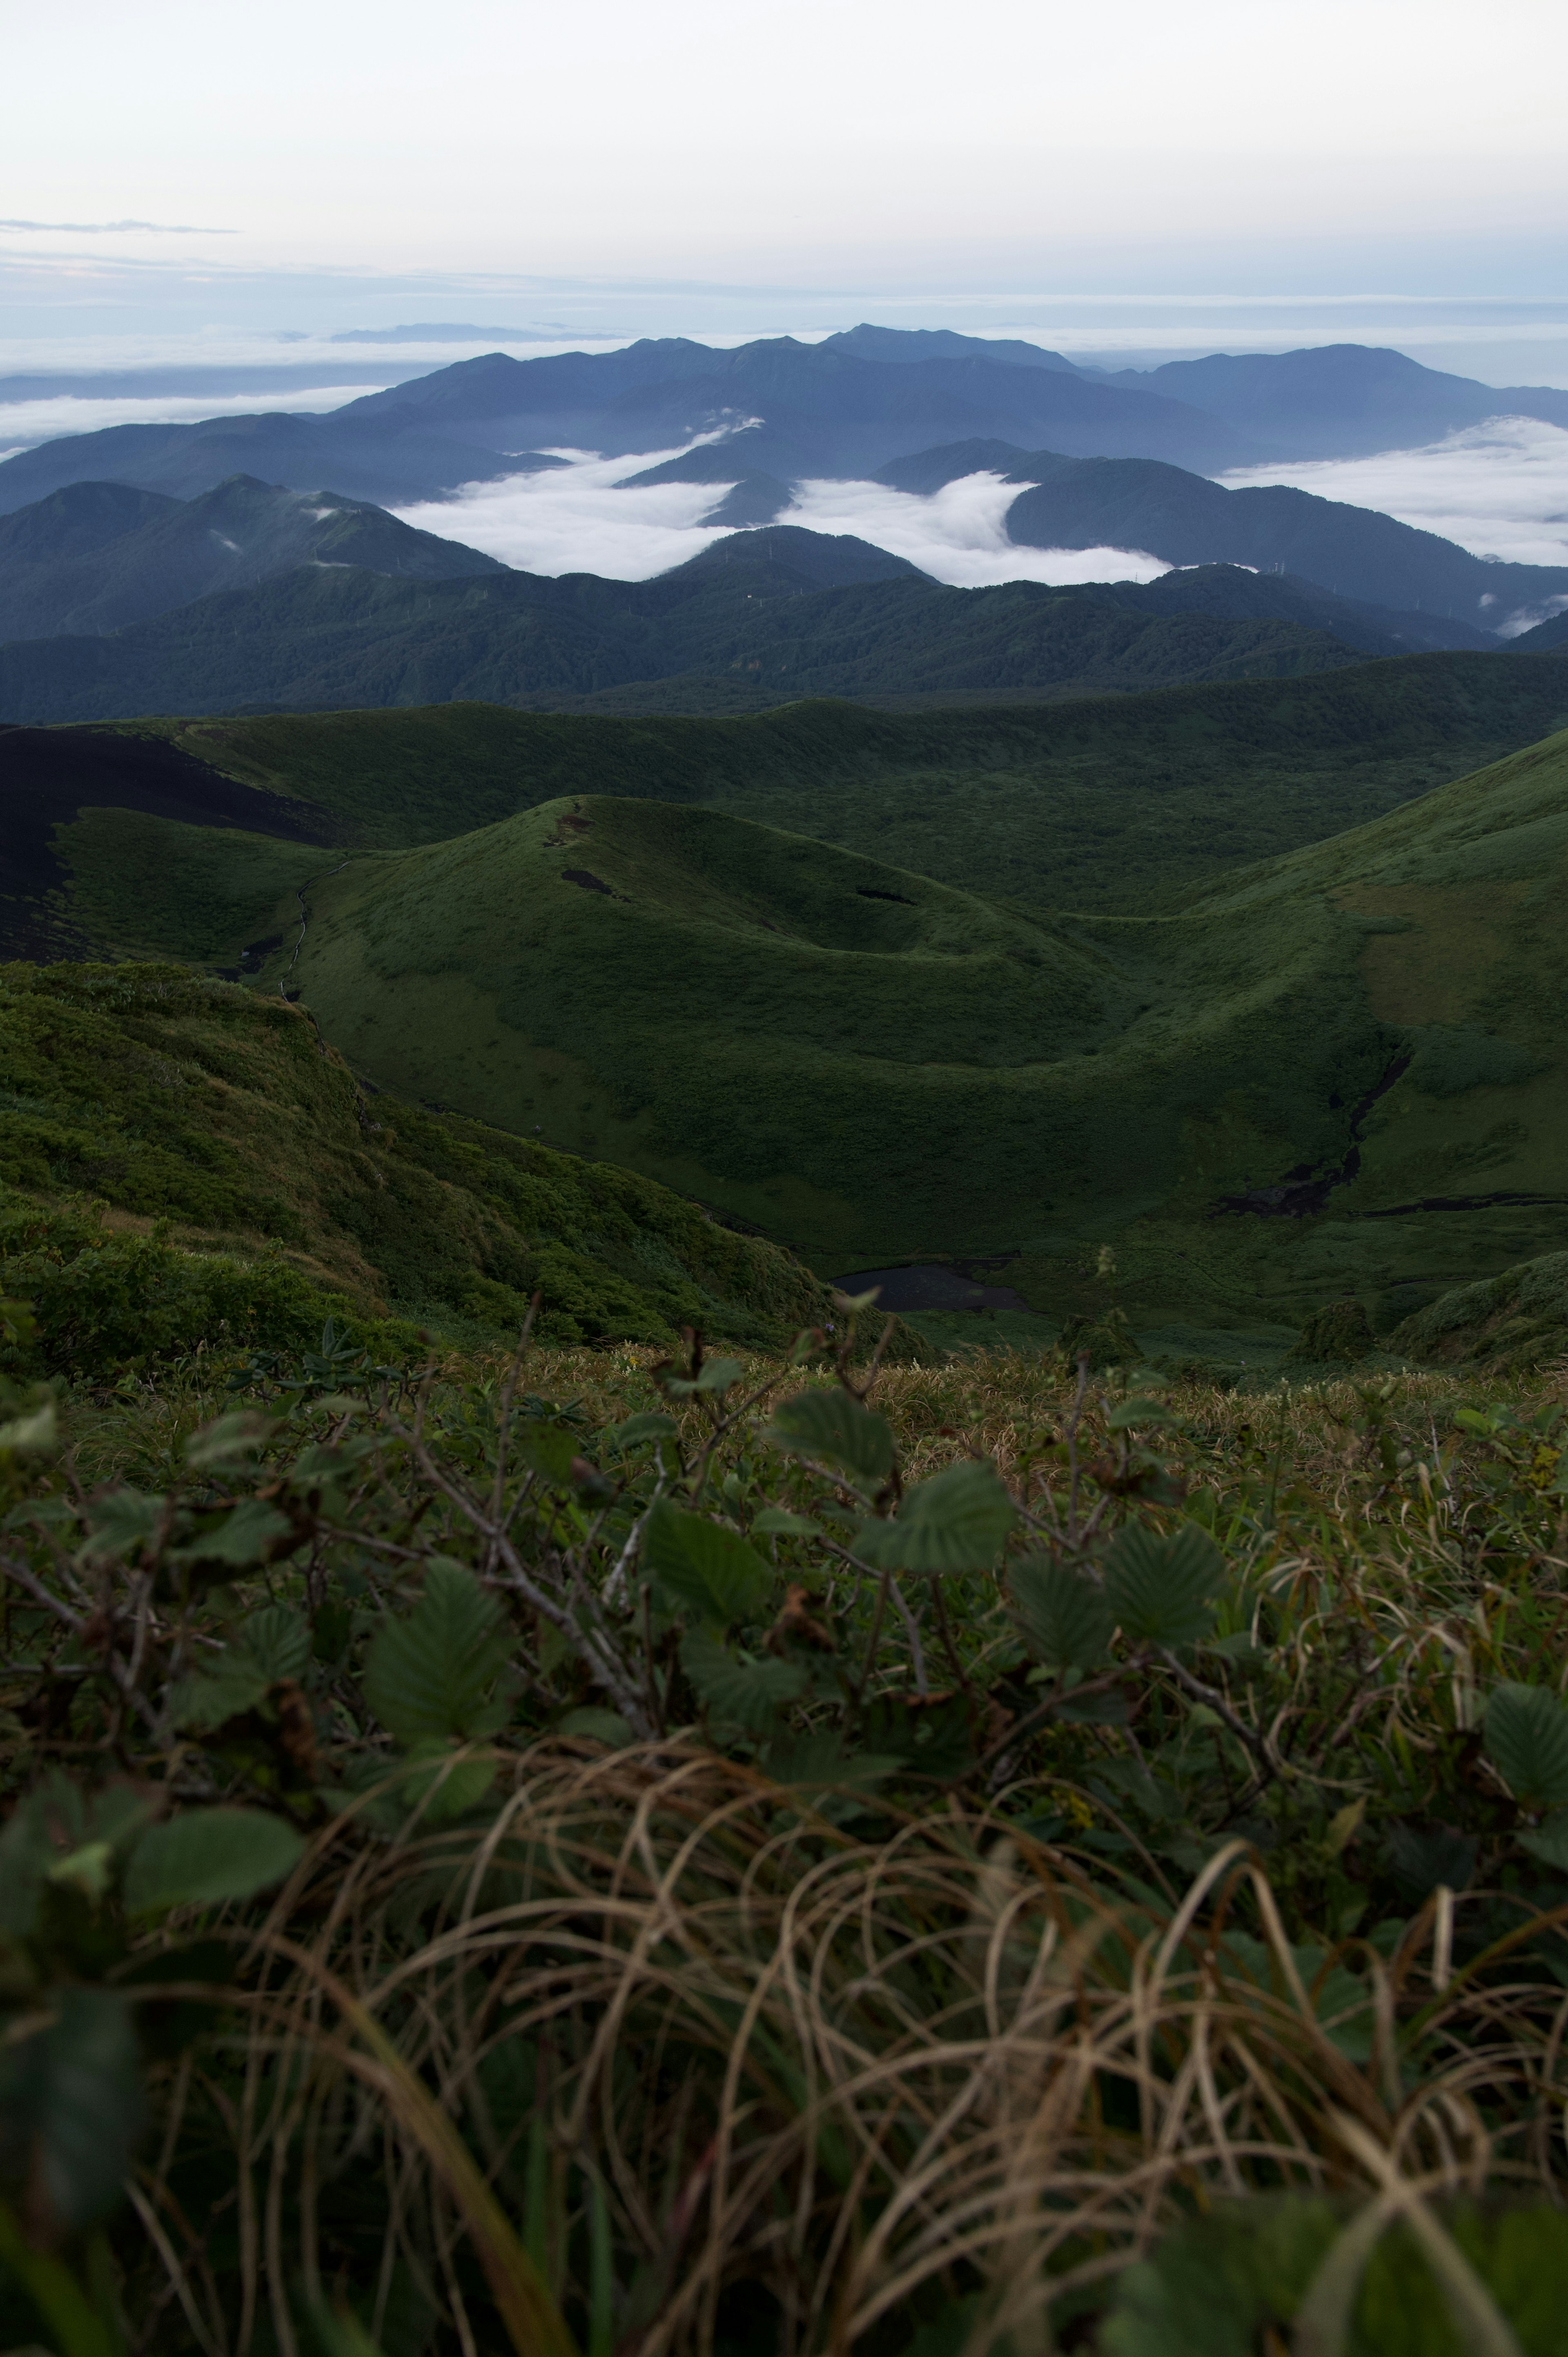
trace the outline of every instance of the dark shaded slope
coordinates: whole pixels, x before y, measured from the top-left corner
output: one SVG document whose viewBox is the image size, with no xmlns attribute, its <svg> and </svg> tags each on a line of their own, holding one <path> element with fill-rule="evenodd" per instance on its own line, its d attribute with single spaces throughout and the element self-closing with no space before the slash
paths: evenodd
<svg viewBox="0 0 1568 2357">
<path fill-rule="evenodd" d="M 558 580 L 511 573 L 449 581 L 394 582 L 360 569 L 309 567 L 247 590 L 220 593 L 110 636 L 14 641 L 0 648 L 0 716 L 25 721 L 97 720 L 151 711 L 384 705 L 472 698 L 543 707 L 616 691 L 629 709 L 744 710 L 806 694 L 900 697 L 1032 695 L 1138 689 L 1180 681 L 1292 674 L 1355 661 L 1357 653 L 1323 631 L 1286 620 L 1130 611 L 1127 601 L 1022 583 L 972 593 L 940 587 L 918 576 L 865 579 L 892 569 L 878 551 L 837 557 L 849 586 L 815 590 L 792 563 L 769 561 L 767 533 L 746 536 L 742 554 L 639 585 L 572 575 Z"/>
<path fill-rule="evenodd" d="M 314 845 L 332 841 L 337 829 L 334 819 L 303 801 L 233 779 L 179 745 L 127 733 L 0 727 L 0 956 L 46 958 L 81 952 L 81 931 L 57 897 L 68 877 L 59 859 L 55 830 L 74 822 L 82 809 L 112 807 L 195 828 L 230 828 Z"/>
<path fill-rule="evenodd" d="M 380 508 L 348 500 L 330 491 L 298 493 L 238 475 L 186 503 L 112 484 L 77 483 L 0 521 L 0 640 L 43 639 L 64 633 L 103 633 L 154 617 L 220 589 L 245 587 L 305 564 L 359 566 L 394 577 L 429 579 L 502 573 L 506 568 L 487 554 L 406 525 Z"/>
</svg>

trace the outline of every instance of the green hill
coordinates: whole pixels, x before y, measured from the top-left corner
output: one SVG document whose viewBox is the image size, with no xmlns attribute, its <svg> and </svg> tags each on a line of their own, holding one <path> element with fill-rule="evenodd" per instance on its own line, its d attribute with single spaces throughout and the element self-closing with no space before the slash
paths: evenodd
<svg viewBox="0 0 1568 2357">
<path fill-rule="evenodd" d="M 1127 908 L 1347 829 L 1568 724 L 1568 664 L 1452 653 L 1361 665 L 1311 679 L 1242 683 L 1058 705 L 890 715 L 815 701 L 736 720 L 585 718 L 527 715 L 475 704 L 397 711 L 140 723 L 124 729 L 0 731 L 0 919 L 17 953 L 31 953 L 40 894 L 77 920 L 61 937 L 75 952 L 176 955 L 231 966 L 241 946 L 266 934 L 273 893 L 229 888 L 199 907 L 179 887 L 188 861 L 156 821 L 215 823 L 322 845 L 389 849 L 452 836 L 557 796 L 583 791 L 706 805 L 895 862 L 947 883 L 1033 907 Z M 302 881 L 318 864 L 290 856 L 279 877 Z"/>
<path fill-rule="evenodd" d="M 310 922 L 290 976 L 351 1063 L 384 1085 L 646 1173 L 804 1249 L 824 1273 L 993 1254 L 1029 1308 L 1059 1318 L 1093 1303 L 1082 1272 L 1103 1241 L 1124 1253 L 1130 1309 L 1170 1349 L 1251 1327 L 1266 1352 L 1328 1300 L 1357 1291 L 1386 1329 L 1443 1288 L 1559 1245 L 1568 1208 L 1568 1135 L 1557 999 L 1568 982 L 1548 914 L 1568 867 L 1568 734 L 1359 829 L 1228 880 L 1169 917 L 1034 916 L 867 859 L 706 811 L 593 796 L 559 802 L 437 846 L 353 858 L 310 887 Z M 280 980 L 293 940 L 263 963 L 264 980 Z"/>
<path fill-rule="evenodd" d="M 566 1157 L 536 1143 L 362 1090 L 306 1015 L 287 1003 L 172 966 L 0 966 L 0 1292 L 34 1300 L 46 1334 L 80 1374 L 157 1349 L 187 1348 L 227 1320 L 231 1340 L 313 1340 L 328 1308 L 364 1323 L 394 1316 L 480 1343 L 514 1337 L 530 1295 L 542 1294 L 542 1332 L 567 1341 L 609 1337 L 658 1340 L 692 1323 L 716 1340 L 776 1342 L 825 1314 L 825 1296 L 798 1262 L 768 1243 L 729 1232 L 692 1204 L 628 1171 Z"/>
</svg>

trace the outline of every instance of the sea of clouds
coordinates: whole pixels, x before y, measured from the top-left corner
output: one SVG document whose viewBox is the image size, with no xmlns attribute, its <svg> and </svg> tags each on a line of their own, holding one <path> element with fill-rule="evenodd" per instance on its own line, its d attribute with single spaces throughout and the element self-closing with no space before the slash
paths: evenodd
<svg viewBox="0 0 1568 2357">
<path fill-rule="evenodd" d="M 520 569 L 546 575 L 585 571 L 620 579 L 647 579 L 699 554 L 725 533 L 702 522 L 725 494 L 725 484 L 623 485 L 626 477 L 679 453 L 672 451 L 609 459 L 584 452 L 561 452 L 571 463 L 556 470 L 466 487 L 452 499 L 399 509 L 403 522 L 480 549 Z M 926 498 L 866 481 L 816 480 L 798 485 L 793 503 L 776 522 L 837 535 L 852 535 L 908 559 L 940 582 L 976 587 L 1021 578 L 1059 586 L 1088 580 L 1152 580 L 1168 568 L 1146 553 L 1106 548 L 1068 551 L 1016 547 L 1006 539 L 1003 519 L 1021 488 L 992 473 L 967 477 Z"/>
<path fill-rule="evenodd" d="M 218 397 L 210 393 L 97 397 L 70 394 L 0 402 L 0 462 L 42 442 L 125 425 L 186 424 L 229 416 L 257 414 L 258 409 L 300 413 L 326 412 L 381 388 L 379 384 L 364 383 L 344 386 L 270 388 L 261 399 L 254 391 Z"/>
<path fill-rule="evenodd" d="M 1568 565 L 1568 432 L 1528 417 L 1501 416 L 1425 447 L 1394 450 L 1361 458 L 1267 465 L 1229 472 L 1219 479 L 1229 485 L 1287 483 L 1328 499 L 1375 509 L 1444 537 L 1475 553 L 1516 562 L 1559 566 Z"/>
</svg>

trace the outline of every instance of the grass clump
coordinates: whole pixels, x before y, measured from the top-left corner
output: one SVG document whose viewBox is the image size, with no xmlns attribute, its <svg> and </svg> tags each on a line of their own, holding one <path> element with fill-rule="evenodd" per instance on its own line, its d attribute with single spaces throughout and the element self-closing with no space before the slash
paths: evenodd
<svg viewBox="0 0 1568 2357">
<path fill-rule="evenodd" d="M 1563 1988 L 1568 1977 L 1568 1715 L 1557 1677 L 1568 1558 L 1568 1401 L 1552 1373 L 1500 1395 L 1444 1372 L 1241 1396 L 1027 1358 L 892 1368 L 809 1331 L 781 1358 L 553 1351 L 382 1378 L 317 1358 L 241 1361 L 226 1395 L 197 1369 L 126 1388 L 111 1405 L 14 1395 L 0 1447 L 6 1493 L 4 1908 L 11 2070 L 9 2327 L 66 2346 L 52 2250 L 89 2310 L 173 2352 L 371 2344 L 386 2351 L 908 2352 L 1027 2346 L 1183 2352 L 1311 2327 L 1340 2300 L 1342 2350 L 1374 2351 L 1390 2313 L 1426 2319 L 1427 2347 L 1550 2349 L 1561 2238 Z M 60 2023 L 93 2077 L 97 2150 L 71 2143 L 54 2075 Z"/>
</svg>

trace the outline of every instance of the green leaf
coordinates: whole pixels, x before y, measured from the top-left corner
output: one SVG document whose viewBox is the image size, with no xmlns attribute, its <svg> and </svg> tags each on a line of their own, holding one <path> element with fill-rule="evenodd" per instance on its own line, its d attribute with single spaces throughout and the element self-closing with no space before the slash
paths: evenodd
<svg viewBox="0 0 1568 2357">
<path fill-rule="evenodd" d="M 799 1734 L 780 1729 L 769 1744 L 764 1761 L 768 1773 L 781 1782 L 794 1786 L 817 1785 L 871 1787 L 898 1772 L 904 1762 L 890 1755 L 844 1750 L 841 1734 L 829 1728 Z"/>
<path fill-rule="evenodd" d="M 457 1758 L 451 1745 L 432 1739 L 413 1746 L 410 1756 L 413 1765 L 398 1784 L 398 1796 L 409 1808 L 420 1808 L 423 1824 L 433 1825 L 454 1820 L 479 1805 L 495 1781 L 499 1762 L 494 1754 L 482 1753 Z"/>
<path fill-rule="evenodd" d="M 960 1692 L 934 1698 L 885 1694 L 871 1697 L 862 1711 L 859 1729 L 870 1753 L 896 1758 L 923 1778 L 950 1781 L 968 1772 L 975 1759 L 975 1733 L 969 1699 Z"/>
<path fill-rule="evenodd" d="M 623 1455 L 634 1448 L 675 1437 L 679 1429 L 673 1418 L 661 1412 L 644 1412 L 633 1415 L 611 1430 L 607 1437 L 617 1445 Z"/>
<path fill-rule="evenodd" d="M 1158 1426 L 1174 1426 L 1178 1420 L 1157 1399 L 1141 1394 L 1121 1402 L 1106 1413 L 1104 1420 L 1108 1429 L 1117 1431 Z"/>
<path fill-rule="evenodd" d="M 702 1626 L 690 1631 L 682 1644 L 682 1664 L 701 1701 L 714 1717 L 760 1735 L 771 1727 L 779 1710 L 800 1696 L 809 1683 L 807 1672 L 800 1665 L 777 1660 L 745 1663 Z"/>
<path fill-rule="evenodd" d="M 782 1403 L 761 1436 L 785 1451 L 840 1469 L 865 1491 L 879 1490 L 892 1471 L 895 1451 L 891 1428 L 883 1417 L 863 1406 L 840 1387 L 807 1390 Z"/>
<path fill-rule="evenodd" d="M 311 1642 L 309 1626 L 302 1613 L 290 1606 L 274 1605 L 261 1609 L 245 1619 L 236 1647 L 272 1683 L 303 1677 L 310 1661 Z"/>
<path fill-rule="evenodd" d="M 572 1465 L 580 1453 L 580 1445 L 569 1431 L 553 1423 L 532 1422 L 517 1426 L 511 1438 L 514 1454 L 535 1473 L 557 1488 L 573 1487 Z"/>
<path fill-rule="evenodd" d="M 299 1834 L 283 1821 L 262 1811 L 233 1807 L 188 1810 L 145 1833 L 133 1852 L 125 1879 L 125 1903 L 133 1913 L 145 1913 L 183 1904 L 209 1905 L 250 1898 L 282 1880 L 295 1867 L 306 1846 Z"/>
<path fill-rule="evenodd" d="M 1562 1871 L 1568 1872 L 1568 1808 L 1560 1808 L 1548 1814 L 1535 1829 L 1517 1835 L 1520 1845 L 1543 1862 Z"/>
<path fill-rule="evenodd" d="M 112 2207 L 121 2189 L 144 2118 L 137 2048 L 130 2012 L 124 1996 L 108 1989 L 63 1984 L 50 1990 L 50 2022 L 29 2037 L 0 2046 L 0 2167 L 7 2178 L 25 2179 L 46 2231 L 78 2233 Z"/>
<path fill-rule="evenodd" d="M 1016 1511 L 1004 1484 L 990 1465 L 969 1460 L 953 1466 L 907 1492 L 896 1520 L 862 1524 L 854 1548 L 863 1560 L 876 1566 L 931 1574 L 983 1569 L 991 1566 L 1016 1521 Z"/>
<path fill-rule="evenodd" d="M 1038 1555 L 1022 1558 L 1010 1566 L 1007 1582 L 1015 1615 L 1032 1652 L 1050 1666 L 1088 1668 L 1099 1663 L 1108 1651 L 1116 1618 L 1102 1591 L 1081 1574 Z"/>
<path fill-rule="evenodd" d="M 201 1532 L 190 1544 L 178 1550 L 172 1559 L 177 1562 L 217 1562 L 239 1570 L 252 1566 L 268 1555 L 274 1542 L 287 1535 L 293 1527 L 288 1518 L 262 1499 L 253 1498 L 242 1500 L 220 1523 Z"/>
<path fill-rule="evenodd" d="M 436 1556 L 428 1562 L 421 1600 L 405 1619 L 384 1620 L 371 1644 L 362 1684 L 366 1697 L 381 1723 L 405 1746 L 434 1738 L 474 1739 L 492 1734 L 505 1722 L 508 1707 L 489 1698 L 510 1650 L 502 1604 L 463 1566 Z"/>
<path fill-rule="evenodd" d="M 821 1525 L 811 1518 L 782 1509 L 767 1507 L 753 1518 L 751 1529 L 754 1535 L 818 1537 L 822 1535 Z"/>
<path fill-rule="evenodd" d="M 1485 1749 L 1521 1807 L 1534 1810 L 1568 1803 L 1568 1712 L 1547 1687 L 1508 1684 L 1495 1688 L 1487 1705 L 1484 1725 Z"/>
<path fill-rule="evenodd" d="M 278 1427 L 276 1420 L 252 1410 L 238 1410 L 220 1417 L 189 1437 L 185 1444 L 185 1458 L 193 1470 L 205 1473 L 242 1467 L 247 1463 Z"/>
<path fill-rule="evenodd" d="M 171 1705 L 175 1726 L 199 1733 L 213 1731 L 251 1710 L 264 1698 L 270 1681 L 266 1674 L 241 1652 L 232 1652 L 220 1658 L 216 1667 L 188 1678 L 176 1689 Z"/>
<path fill-rule="evenodd" d="M 695 1378 L 674 1373 L 664 1373 L 658 1377 L 661 1386 L 671 1397 L 685 1398 L 697 1394 L 722 1395 L 741 1380 L 745 1372 L 743 1363 L 736 1360 L 720 1357 L 707 1360 Z"/>
<path fill-rule="evenodd" d="M 164 1522 L 166 1501 L 164 1496 L 145 1494 L 128 1485 L 124 1485 L 92 1502 L 89 1534 L 81 1553 L 87 1558 L 130 1556 L 156 1536 Z"/>
<path fill-rule="evenodd" d="M 774 1572 L 741 1536 L 705 1517 L 660 1499 L 650 1509 L 644 1523 L 643 1560 L 668 1608 L 693 1610 L 725 1624 L 757 1615 L 774 1583 Z"/>
<path fill-rule="evenodd" d="M 1118 1535 L 1106 1556 L 1105 1593 L 1120 1627 L 1131 1640 L 1173 1648 L 1194 1644 L 1207 1633 L 1214 1619 L 1214 1600 L 1225 1584 L 1225 1563 L 1211 1536 L 1194 1523 L 1185 1522 L 1173 1535 L 1163 1536 L 1145 1524 L 1129 1524 Z"/>
</svg>

